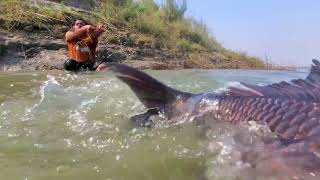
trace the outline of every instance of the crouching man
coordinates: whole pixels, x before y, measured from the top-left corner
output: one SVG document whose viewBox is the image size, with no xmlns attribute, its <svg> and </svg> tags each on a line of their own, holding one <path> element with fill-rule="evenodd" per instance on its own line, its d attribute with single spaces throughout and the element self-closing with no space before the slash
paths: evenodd
<svg viewBox="0 0 320 180">
<path fill-rule="evenodd" d="M 77 71 L 81 70 L 98 71 L 102 71 L 106 68 L 106 64 L 102 63 L 97 65 L 95 58 L 96 50 L 98 43 L 98 38 L 105 30 L 100 26 L 95 27 L 86 23 L 83 19 L 78 19 L 72 24 L 72 28 L 65 34 L 65 40 L 66 40 L 69 59 L 64 63 L 64 68 L 68 71 Z"/>
</svg>

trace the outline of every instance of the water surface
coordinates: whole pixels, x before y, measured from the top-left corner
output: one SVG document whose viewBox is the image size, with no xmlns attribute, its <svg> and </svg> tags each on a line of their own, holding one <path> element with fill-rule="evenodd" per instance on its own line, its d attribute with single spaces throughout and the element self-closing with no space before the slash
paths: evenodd
<svg viewBox="0 0 320 180">
<path fill-rule="evenodd" d="M 93 179 L 97 180 L 148 179 L 160 180 L 169 179 L 175 180 L 202 179 L 269 179 L 276 175 L 271 173 L 264 176 L 259 176 L 260 172 L 250 169 L 248 164 L 242 163 L 235 149 L 235 138 L 239 132 L 246 134 L 242 137 L 251 139 L 257 136 L 251 134 L 264 134 L 266 130 L 250 124 L 244 128 L 239 128 L 225 123 L 215 122 L 213 131 L 204 138 L 202 131 L 191 124 L 170 125 L 159 123 L 154 129 L 149 129 L 133 127 L 129 121 L 129 117 L 145 110 L 143 106 L 128 87 L 117 79 L 110 73 L 88 73 L 72 74 L 52 71 L 48 72 L 0 73 L 0 179 L 13 180 L 27 180 L 54 179 L 65 180 L 73 179 L 82 180 Z M 191 92 L 220 91 L 231 85 L 238 86 L 239 82 L 243 82 L 262 85 L 306 76 L 307 71 L 265 71 L 243 70 L 183 70 L 179 71 L 146 71 L 172 87 Z"/>
</svg>

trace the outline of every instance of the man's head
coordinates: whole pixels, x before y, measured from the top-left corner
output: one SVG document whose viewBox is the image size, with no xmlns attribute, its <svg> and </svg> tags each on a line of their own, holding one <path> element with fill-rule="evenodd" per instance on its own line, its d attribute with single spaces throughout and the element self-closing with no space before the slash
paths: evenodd
<svg viewBox="0 0 320 180">
<path fill-rule="evenodd" d="M 77 19 L 72 25 L 72 28 L 73 30 L 77 30 L 81 28 L 86 25 L 88 24 L 83 20 L 81 19 Z"/>
</svg>

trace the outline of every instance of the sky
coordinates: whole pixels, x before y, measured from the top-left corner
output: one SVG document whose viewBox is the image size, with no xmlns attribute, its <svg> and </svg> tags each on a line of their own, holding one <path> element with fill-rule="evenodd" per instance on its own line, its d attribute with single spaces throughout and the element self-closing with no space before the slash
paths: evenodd
<svg viewBox="0 0 320 180">
<path fill-rule="evenodd" d="M 313 58 L 320 59 L 320 0 L 187 0 L 187 10 L 186 15 L 201 21 L 206 24 L 210 32 L 222 45 L 228 49 L 246 53 L 249 55 L 259 57 L 264 60 L 267 59 L 274 64 L 281 65 L 285 65 L 308 66 Z"/>
</svg>

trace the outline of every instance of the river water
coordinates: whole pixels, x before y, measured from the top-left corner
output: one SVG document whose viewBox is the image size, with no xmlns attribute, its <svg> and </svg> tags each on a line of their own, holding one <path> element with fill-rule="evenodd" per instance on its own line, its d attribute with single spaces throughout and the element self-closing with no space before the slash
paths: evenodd
<svg viewBox="0 0 320 180">
<path fill-rule="evenodd" d="M 258 127 L 254 124 L 249 124 L 242 129 L 226 123 L 217 122 L 210 134 L 205 137 L 200 129 L 191 124 L 170 125 L 159 123 L 153 129 L 134 127 L 129 121 L 129 117 L 145 110 L 143 106 L 128 87 L 117 79 L 112 73 L 87 73 L 71 74 L 59 71 L 43 72 L 0 73 L 0 180 L 7 180 L 68 180 L 72 179 L 83 180 L 119 180 L 126 179 L 135 180 L 152 179 L 156 180 L 221 179 L 270 179 L 278 177 L 273 173 L 263 172 L 263 177 L 259 171 L 242 162 L 235 148 L 235 138 L 240 131 L 245 139 L 255 137 L 252 133 L 257 134 L 265 133 L 266 129 Z M 181 70 L 179 71 L 148 71 L 146 72 L 172 87 L 190 92 L 221 91 L 231 85 L 237 86 L 241 82 L 256 84 L 264 84 L 305 77 L 308 70 L 290 71 L 220 70 Z"/>
</svg>

